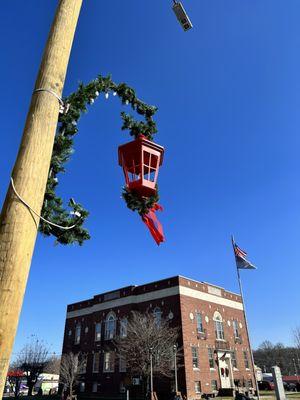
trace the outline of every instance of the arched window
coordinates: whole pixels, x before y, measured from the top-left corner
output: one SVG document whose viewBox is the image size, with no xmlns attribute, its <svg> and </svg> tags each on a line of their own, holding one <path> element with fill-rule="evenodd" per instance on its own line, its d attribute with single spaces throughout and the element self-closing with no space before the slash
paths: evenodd
<svg viewBox="0 0 300 400">
<path fill-rule="evenodd" d="M 160 308 L 158 307 L 157 307 L 153 310 L 153 314 L 155 322 L 158 327 L 161 325 L 161 320 L 162 312 Z"/>
<path fill-rule="evenodd" d="M 221 314 L 219 312 L 215 312 L 213 318 L 215 326 L 215 330 L 216 338 L 219 340 L 224 340 L 224 330 L 222 318 Z"/>
<path fill-rule="evenodd" d="M 112 312 L 110 312 L 107 316 L 105 323 L 105 339 L 108 340 L 112 339 L 115 337 L 116 327 L 116 318 L 114 313 Z"/>
<path fill-rule="evenodd" d="M 120 337 L 122 338 L 127 337 L 127 328 L 128 322 L 127 318 L 122 318 L 120 322 Z"/>
</svg>

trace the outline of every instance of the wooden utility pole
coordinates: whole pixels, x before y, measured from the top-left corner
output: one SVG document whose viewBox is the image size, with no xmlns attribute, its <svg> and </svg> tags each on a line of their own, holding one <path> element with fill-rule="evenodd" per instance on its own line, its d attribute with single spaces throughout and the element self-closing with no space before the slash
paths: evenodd
<svg viewBox="0 0 300 400">
<path fill-rule="evenodd" d="M 24 295 L 34 247 L 38 230 L 39 220 L 16 196 L 10 184 L 0 217 L 0 400 L 2 395 Z M 20 147 L 12 175 L 15 187 L 20 195 L 39 215 L 42 207 L 49 170 L 58 117 L 59 111 L 59 103 L 55 95 L 50 92 L 44 90 L 33 93 Z M 61 97 L 72 44 L 81 6 L 83 0 L 60 0 L 44 52 L 40 68 L 34 89 L 47 89 Z"/>
</svg>

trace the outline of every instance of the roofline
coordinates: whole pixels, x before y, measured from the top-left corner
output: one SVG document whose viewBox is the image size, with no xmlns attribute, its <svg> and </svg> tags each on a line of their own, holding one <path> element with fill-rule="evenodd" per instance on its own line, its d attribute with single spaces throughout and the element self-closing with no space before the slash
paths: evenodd
<svg viewBox="0 0 300 400">
<path fill-rule="evenodd" d="M 138 285 L 129 285 L 125 286 L 112 290 L 100 293 L 99 293 L 88 299 L 83 300 L 68 304 L 68 306 L 75 305 L 86 301 L 90 301 L 94 299 L 95 297 L 106 294 L 121 290 L 123 289 L 135 287 L 139 287 L 156 283 L 168 280 L 177 278 L 181 278 L 198 283 L 204 284 L 218 288 L 223 290 L 228 293 L 241 297 L 241 294 L 236 293 L 225 289 L 224 287 L 209 283 L 210 282 L 200 281 L 181 275 L 174 275 L 172 276 L 157 280 L 153 280 L 153 281 Z"/>
<path fill-rule="evenodd" d="M 225 289 L 224 287 L 209 283 L 210 282 L 202 281 L 198 281 L 182 275 L 178 275 L 178 277 L 179 277 L 190 280 L 194 282 L 205 284 L 218 288 L 222 289 L 227 292 L 238 296 L 241 297 L 241 295 L 235 292 Z"/>
</svg>

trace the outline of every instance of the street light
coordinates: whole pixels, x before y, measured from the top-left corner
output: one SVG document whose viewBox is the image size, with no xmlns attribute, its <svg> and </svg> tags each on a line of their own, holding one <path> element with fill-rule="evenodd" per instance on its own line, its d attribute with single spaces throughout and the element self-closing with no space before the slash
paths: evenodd
<svg viewBox="0 0 300 400">
<path fill-rule="evenodd" d="M 295 376 L 299 377 L 298 376 L 298 373 L 296 363 L 294 358 L 292 359 L 293 361 L 294 366 Z"/>
<path fill-rule="evenodd" d="M 150 395 L 150 400 L 154 399 L 153 398 L 153 361 L 152 354 L 153 348 L 151 347 L 149 348 L 150 354 L 150 393 L 151 397 Z"/>
<path fill-rule="evenodd" d="M 176 0 L 173 0 L 174 3 L 172 7 L 173 10 L 184 31 L 186 31 L 192 28 L 193 26 L 190 19 L 187 14 L 181 2 L 177 2 Z"/>
<path fill-rule="evenodd" d="M 22 142 L 12 174 L 13 181 L 16 185 L 18 192 L 34 210 L 38 211 L 42 209 L 49 170 L 58 117 L 62 102 L 61 98 L 72 44 L 81 7 L 83 0 L 59 0 L 56 15 L 48 38 L 28 113 L 23 135 Z M 0 329 L 1 335 L 0 358 L 0 399 L 2 395 L 15 335 L 18 323 L 37 234 L 37 227 L 39 223 L 39 217 L 33 217 L 32 212 L 28 212 L 28 207 L 24 207 L 16 199 L 16 194 L 10 185 L 0 215 L 0 276 Z M 174 1 L 173 9 L 184 30 L 190 29 L 192 25 L 181 3 Z"/>
<path fill-rule="evenodd" d="M 178 391 L 178 387 L 177 370 L 177 345 L 176 343 L 173 347 L 174 353 L 174 367 L 175 383 L 175 389 L 176 395 Z"/>
</svg>

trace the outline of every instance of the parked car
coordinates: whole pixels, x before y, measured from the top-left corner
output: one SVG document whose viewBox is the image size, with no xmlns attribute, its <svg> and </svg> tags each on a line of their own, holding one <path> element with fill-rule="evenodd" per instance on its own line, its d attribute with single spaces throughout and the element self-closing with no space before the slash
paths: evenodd
<svg viewBox="0 0 300 400">
<path fill-rule="evenodd" d="M 19 392 L 19 396 L 27 396 L 28 394 L 28 388 L 25 384 L 21 383 Z"/>
<path fill-rule="evenodd" d="M 297 391 L 297 385 L 295 383 L 283 381 L 284 389 L 287 391 Z"/>
<path fill-rule="evenodd" d="M 260 382 L 259 383 L 259 389 L 262 390 L 274 390 L 275 388 L 274 383 L 270 381 L 264 380 Z"/>
<path fill-rule="evenodd" d="M 12 389 L 10 385 L 6 384 L 4 388 L 4 394 L 7 394 L 12 393 Z"/>
</svg>

